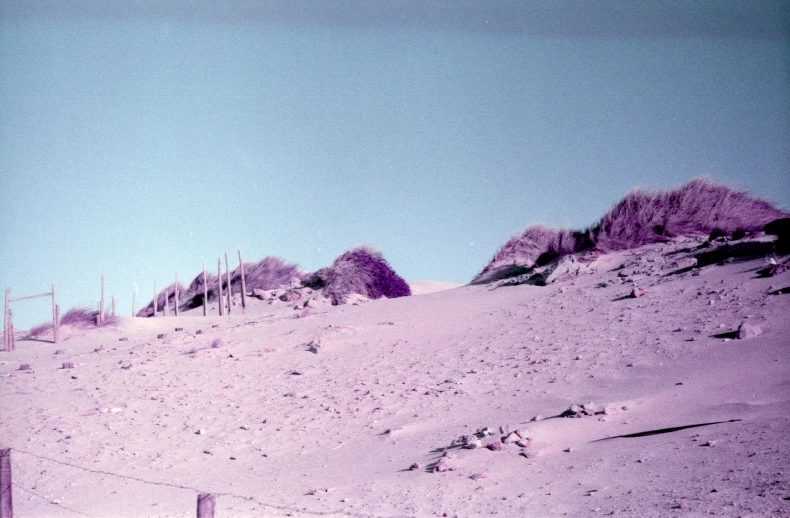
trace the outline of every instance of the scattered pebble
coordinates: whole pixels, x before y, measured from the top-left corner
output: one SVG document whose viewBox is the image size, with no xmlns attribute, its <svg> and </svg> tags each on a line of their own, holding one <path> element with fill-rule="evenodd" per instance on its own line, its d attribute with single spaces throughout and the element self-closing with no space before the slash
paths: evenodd
<svg viewBox="0 0 790 518">
<path fill-rule="evenodd" d="M 30 364 L 22 364 L 21 366 L 20 364 L 19 370 L 22 371 L 32 370 L 32 368 Z"/>
<path fill-rule="evenodd" d="M 62 365 L 62 369 L 72 369 L 74 368 L 74 364 L 69 362 L 64 362 Z"/>
<path fill-rule="evenodd" d="M 160 339 L 164 339 L 167 335 L 165 333 L 161 333 L 157 335 L 157 338 Z"/>
<path fill-rule="evenodd" d="M 54 354 L 58 355 L 66 353 L 65 352 L 65 350 L 61 349 L 57 349 L 59 350 L 56 350 Z"/>
<path fill-rule="evenodd" d="M 477 480 L 488 478 L 488 475 L 485 473 L 474 473 L 476 474 L 472 474 L 469 478 L 476 481 Z"/>
<path fill-rule="evenodd" d="M 197 435 L 205 435 L 205 433 L 206 433 L 204 429 L 199 429 L 194 433 Z"/>
<path fill-rule="evenodd" d="M 489 450 L 494 451 L 501 451 L 502 449 L 502 443 L 499 441 L 495 441 L 491 443 L 490 443 L 486 446 Z"/>
<path fill-rule="evenodd" d="M 422 469 L 422 464 L 418 462 L 414 462 L 409 468 L 410 470 L 414 471 Z"/>
</svg>

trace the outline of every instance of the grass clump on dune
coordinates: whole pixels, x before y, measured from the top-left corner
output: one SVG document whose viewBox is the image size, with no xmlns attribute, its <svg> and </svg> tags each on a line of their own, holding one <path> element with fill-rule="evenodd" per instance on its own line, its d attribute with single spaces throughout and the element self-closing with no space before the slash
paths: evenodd
<svg viewBox="0 0 790 518">
<path fill-rule="evenodd" d="M 186 299 L 185 294 L 187 291 L 183 284 L 180 281 L 176 284 L 175 282 L 170 285 L 159 292 L 156 297 L 157 305 L 157 314 L 163 313 L 165 305 L 167 305 L 169 311 L 174 313 L 175 307 L 175 289 L 178 287 L 180 302 Z M 154 302 L 153 299 L 147 306 L 140 310 L 137 314 L 138 317 L 149 317 L 153 316 L 154 308 Z"/>
<path fill-rule="evenodd" d="M 349 295 L 355 293 L 363 295 L 371 299 L 377 299 L 383 297 L 394 298 L 412 295 L 408 284 L 391 267 L 381 254 L 369 247 L 363 246 L 346 251 L 334 261 L 332 266 L 318 270 L 304 284 L 315 289 L 323 289 L 323 294 L 336 305 L 345 303 Z"/>
<path fill-rule="evenodd" d="M 543 265 L 558 257 L 589 250 L 605 252 L 629 249 L 652 243 L 667 241 L 675 237 L 713 234 L 724 235 L 762 230 L 768 223 L 788 215 L 767 202 L 703 178 L 694 180 L 677 189 L 664 191 L 633 190 L 618 203 L 594 226 L 582 231 L 558 230 L 539 225 L 529 227 L 521 234 L 512 238 L 501 247 L 492 260 L 474 279 L 472 283 L 483 283 L 520 274 L 534 267 Z"/>
</svg>

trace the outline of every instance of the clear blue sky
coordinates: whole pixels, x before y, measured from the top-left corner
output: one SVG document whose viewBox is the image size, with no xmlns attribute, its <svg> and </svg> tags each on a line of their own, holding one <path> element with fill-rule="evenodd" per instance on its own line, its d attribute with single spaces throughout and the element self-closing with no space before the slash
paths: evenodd
<svg viewBox="0 0 790 518">
<path fill-rule="evenodd" d="M 102 273 L 123 314 L 130 314 L 134 281 L 147 304 L 156 280 L 160 288 L 177 274 L 187 282 L 227 251 L 235 267 L 237 248 L 251 261 L 275 254 L 310 271 L 326 265 L 346 249 L 366 242 L 379 249 L 404 278 L 467 283 L 511 235 L 536 222 L 575 227 L 589 226 L 633 187 L 670 188 L 704 174 L 790 209 L 790 8 L 789 2 L 573 1 L 245 2 L 63 0 L 56 2 L 0 0 L 0 286 L 16 296 L 40 293 L 56 283 L 63 312 L 75 305 L 96 306 Z M 18 329 L 48 319 L 48 301 L 14 304 Z"/>
</svg>

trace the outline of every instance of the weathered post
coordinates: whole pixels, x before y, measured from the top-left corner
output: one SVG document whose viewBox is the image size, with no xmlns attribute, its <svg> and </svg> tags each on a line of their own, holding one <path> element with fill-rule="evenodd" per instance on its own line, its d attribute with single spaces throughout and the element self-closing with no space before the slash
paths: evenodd
<svg viewBox="0 0 790 518">
<path fill-rule="evenodd" d="M 203 269 L 203 281 L 204 285 L 203 314 L 205 316 L 207 316 L 207 304 L 208 300 L 207 291 L 206 268 L 206 264 L 204 262 Z"/>
<path fill-rule="evenodd" d="M 218 274 L 219 296 L 218 300 L 219 304 L 219 315 L 222 316 L 224 315 L 224 308 L 223 310 L 224 302 L 222 286 L 221 258 L 218 258 Z"/>
<path fill-rule="evenodd" d="M 246 310 L 246 286 L 242 254 L 240 250 L 238 250 L 239 260 L 240 265 L 241 285 L 241 296 L 242 314 L 245 314 Z"/>
<path fill-rule="evenodd" d="M 52 299 L 53 323 L 53 327 L 54 343 L 57 344 L 59 343 L 59 321 L 57 309 L 56 294 L 56 289 L 54 284 L 52 284 L 52 293 L 51 291 Z"/>
<path fill-rule="evenodd" d="M 116 301 L 114 296 L 112 296 L 111 299 L 111 316 L 114 317 L 116 316 Z"/>
<path fill-rule="evenodd" d="M 179 316 L 179 299 L 178 280 L 178 276 L 176 272 L 175 279 L 175 316 Z"/>
<path fill-rule="evenodd" d="M 10 288 L 7 288 L 5 296 L 4 326 L 4 349 L 6 352 L 10 351 L 9 344 L 9 323 L 10 301 Z"/>
<path fill-rule="evenodd" d="M 133 294 L 132 314 L 131 315 L 133 319 L 135 317 L 137 312 L 136 309 L 137 286 L 135 284 L 135 290 Z"/>
<path fill-rule="evenodd" d="M 11 351 L 15 350 L 15 334 L 13 320 L 13 316 L 11 308 L 9 307 L 6 317 L 7 326 L 8 334 L 8 343 L 5 351 Z"/>
<path fill-rule="evenodd" d="M 55 313 L 54 336 L 54 340 L 57 345 L 59 342 L 59 332 L 60 312 L 59 305 L 55 305 Z"/>
<path fill-rule="evenodd" d="M 215 499 L 215 495 L 206 493 L 202 493 L 198 495 L 197 504 L 197 518 L 214 518 Z"/>
<path fill-rule="evenodd" d="M 13 518 L 12 487 L 11 454 L 11 449 L 8 448 L 0 450 L 0 518 Z M 213 512 L 213 503 L 212 505 L 212 514 Z"/>
<path fill-rule="evenodd" d="M 100 325 L 104 324 L 105 316 L 105 283 L 104 274 L 101 277 L 101 296 L 99 316 L 99 323 Z"/>
<path fill-rule="evenodd" d="M 225 255 L 226 272 L 227 280 L 227 312 L 229 316 L 231 312 L 232 294 L 232 289 L 230 272 L 229 267 L 228 256 L 226 252 Z"/>
<path fill-rule="evenodd" d="M 163 313 L 165 317 L 169 316 L 169 290 L 167 287 L 165 290 L 165 298 L 164 302 Z"/>
<path fill-rule="evenodd" d="M 156 289 L 156 282 L 154 282 L 154 289 L 153 310 L 153 317 L 156 317 L 157 311 L 157 307 L 158 303 L 157 298 L 158 295 Z"/>
</svg>

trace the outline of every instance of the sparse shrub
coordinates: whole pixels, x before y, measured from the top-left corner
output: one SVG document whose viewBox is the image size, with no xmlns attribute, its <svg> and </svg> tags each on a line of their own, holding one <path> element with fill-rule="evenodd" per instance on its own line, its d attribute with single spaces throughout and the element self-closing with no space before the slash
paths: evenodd
<svg viewBox="0 0 790 518">
<path fill-rule="evenodd" d="M 34 327 L 29 330 L 27 334 L 27 338 L 32 339 L 38 339 L 48 334 L 52 333 L 53 325 L 49 322 L 45 322 Z"/>
<path fill-rule="evenodd" d="M 60 326 L 67 326 L 84 329 L 97 327 L 98 317 L 98 312 L 85 307 L 78 306 L 70 309 L 66 314 L 61 317 Z M 101 327 L 117 325 L 121 321 L 118 317 L 111 315 L 109 311 L 105 311 L 105 319 Z"/>
<path fill-rule="evenodd" d="M 519 274 L 561 256 L 592 249 L 605 252 L 634 248 L 651 243 L 662 242 L 678 236 L 711 235 L 732 236 L 736 231 L 739 235 L 762 230 L 769 222 L 788 215 L 767 202 L 703 178 L 694 180 L 675 190 L 650 192 L 642 190 L 633 191 L 617 204 L 594 226 L 580 232 L 550 229 L 540 225 L 527 228 L 522 234 L 511 239 L 499 250 L 493 259 L 474 279 L 472 283 L 482 283 Z"/>
<path fill-rule="evenodd" d="M 380 253 L 368 247 L 363 246 L 347 251 L 336 259 L 330 267 L 319 270 L 306 280 L 304 284 L 315 289 L 323 288 L 325 296 L 331 300 L 334 305 L 345 303 L 347 296 L 353 293 L 364 295 L 371 299 L 377 299 L 383 296 L 393 298 L 412 295 L 409 286 L 390 266 Z"/>
</svg>

